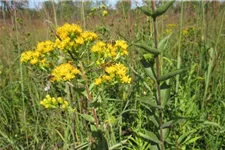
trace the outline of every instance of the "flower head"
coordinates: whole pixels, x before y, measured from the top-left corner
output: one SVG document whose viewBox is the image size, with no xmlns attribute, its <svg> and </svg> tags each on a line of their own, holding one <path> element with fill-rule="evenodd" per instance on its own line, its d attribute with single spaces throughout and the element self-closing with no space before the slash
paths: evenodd
<svg viewBox="0 0 225 150">
<path fill-rule="evenodd" d="M 109 11 L 104 10 L 102 13 L 102 16 L 105 16 L 103 17 L 107 16 L 108 12 Z"/>
<path fill-rule="evenodd" d="M 61 64 L 61 65 L 56 67 L 52 72 L 53 79 L 52 77 L 51 80 L 52 82 L 56 81 L 58 82 L 63 81 L 67 81 L 72 79 L 76 77 L 74 76 L 80 73 L 80 71 L 78 69 L 69 63 L 64 63 L 66 64 Z"/>
</svg>

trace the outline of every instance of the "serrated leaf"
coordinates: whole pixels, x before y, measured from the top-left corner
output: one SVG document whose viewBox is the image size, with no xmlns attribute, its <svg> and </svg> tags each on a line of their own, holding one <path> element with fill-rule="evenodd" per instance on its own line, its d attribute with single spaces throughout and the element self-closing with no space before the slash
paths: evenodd
<svg viewBox="0 0 225 150">
<path fill-rule="evenodd" d="M 96 122 L 95 121 L 95 119 L 91 116 L 87 114 L 80 114 L 82 118 L 83 117 L 86 121 L 88 121 L 92 123 Z"/>
<path fill-rule="evenodd" d="M 146 46 L 146 44 L 138 43 L 136 43 L 132 44 L 140 48 L 141 48 L 147 52 L 148 52 L 155 55 L 159 55 L 161 53 L 160 50 L 157 49 L 152 47 Z"/>
<path fill-rule="evenodd" d="M 173 77 L 184 72 L 188 70 L 190 68 L 182 68 L 184 69 L 179 69 L 174 71 L 161 76 L 160 75 L 159 81 L 164 81 Z"/>
<path fill-rule="evenodd" d="M 155 143 L 160 144 L 161 142 L 156 135 L 152 132 L 145 130 L 144 129 L 144 133 L 140 132 L 137 133 L 137 135 L 146 140 L 148 140 Z"/>
</svg>

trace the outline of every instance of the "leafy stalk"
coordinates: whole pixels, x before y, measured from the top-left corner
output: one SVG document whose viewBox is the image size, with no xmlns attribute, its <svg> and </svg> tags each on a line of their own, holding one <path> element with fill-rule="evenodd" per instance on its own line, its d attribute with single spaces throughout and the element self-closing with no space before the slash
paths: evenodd
<svg viewBox="0 0 225 150">
<path fill-rule="evenodd" d="M 157 88 L 158 99 L 157 102 L 160 107 L 161 107 L 162 104 L 161 103 L 160 85 L 160 80 L 159 82 L 160 76 L 160 65 L 159 56 L 157 55 L 155 59 L 156 64 L 157 80 L 156 84 Z M 161 150 L 164 150 L 164 144 L 163 131 L 162 127 L 163 121 L 163 114 L 162 110 L 159 110 L 159 117 L 160 133 L 160 138 L 161 144 L 160 142 L 161 148 Z M 157 32 L 156 23 L 156 19 L 157 18 L 153 19 L 154 27 L 154 36 L 155 44 L 155 48 L 158 49 L 158 41 Z M 151 1 L 152 3 L 152 11 L 154 14 L 155 10 L 155 1 Z"/>
</svg>

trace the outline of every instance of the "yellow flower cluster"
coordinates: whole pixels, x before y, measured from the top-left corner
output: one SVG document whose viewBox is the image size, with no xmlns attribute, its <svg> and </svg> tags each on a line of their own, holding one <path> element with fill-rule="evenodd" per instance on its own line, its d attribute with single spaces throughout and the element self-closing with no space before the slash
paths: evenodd
<svg viewBox="0 0 225 150">
<path fill-rule="evenodd" d="M 182 30 L 182 35 L 185 36 L 193 36 L 195 33 L 196 32 L 200 31 L 200 28 L 193 27 L 189 27 Z"/>
<path fill-rule="evenodd" d="M 82 31 L 81 27 L 79 25 L 73 24 L 69 24 L 67 23 L 57 29 L 57 38 L 55 42 L 55 47 L 60 48 L 58 49 L 66 51 L 74 49 L 82 45 L 86 42 L 92 41 L 98 38 L 97 34 L 96 34 L 93 32 L 86 31 Z"/>
<path fill-rule="evenodd" d="M 54 47 L 54 43 L 51 41 L 47 41 L 43 42 L 39 42 L 37 45 L 36 51 L 37 51 L 43 54 L 46 53 L 48 53 L 52 51 Z"/>
<path fill-rule="evenodd" d="M 176 24 L 168 24 L 166 30 L 164 32 L 167 34 L 171 34 L 176 26 Z"/>
<path fill-rule="evenodd" d="M 31 50 L 23 52 L 21 55 L 20 61 L 25 63 L 29 62 L 30 64 L 34 65 L 39 63 L 39 65 L 45 66 L 47 65 L 45 56 L 46 54 L 51 52 L 52 51 L 53 51 L 54 46 L 53 42 L 49 41 L 44 41 L 46 42 L 40 42 L 38 43 L 36 48 L 35 50 Z"/>
<path fill-rule="evenodd" d="M 119 40 L 115 41 L 115 43 L 111 42 L 109 42 L 107 44 L 101 41 L 99 41 L 92 46 L 91 51 L 94 53 L 100 54 L 101 56 L 105 58 L 108 57 L 115 60 L 117 56 L 120 57 L 118 56 L 124 55 L 128 55 L 128 51 L 127 50 L 128 46 L 126 42 L 122 40 Z"/>
<path fill-rule="evenodd" d="M 72 38 L 76 38 L 74 37 L 79 36 L 82 31 L 81 27 L 79 25 L 75 24 L 73 24 L 65 23 L 64 25 L 58 28 L 56 33 L 57 35 L 58 36 L 59 36 L 61 40 L 64 40 L 69 37 Z"/>
<path fill-rule="evenodd" d="M 67 100 L 62 99 L 62 97 L 57 97 L 57 98 L 49 96 L 51 95 L 46 95 L 46 97 L 39 103 L 42 105 L 47 109 L 50 108 L 62 108 L 64 111 L 68 106 L 69 104 Z"/>
<path fill-rule="evenodd" d="M 115 81 L 115 82 L 119 82 L 118 81 L 122 83 L 129 83 L 131 82 L 131 78 L 125 74 L 127 74 L 127 72 L 128 68 L 123 65 L 124 64 L 118 63 L 113 65 L 112 65 L 105 68 L 105 70 L 106 74 L 105 74 L 101 77 L 97 78 L 95 81 L 95 85 L 99 85 L 103 83 Z"/>
<path fill-rule="evenodd" d="M 80 73 L 80 71 L 78 69 L 69 63 L 64 63 L 66 64 L 62 64 L 58 66 L 53 70 L 51 74 L 53 77 L 51 78 L 51 82 L 57 81 L 58 82 L 63 81 L 67 81 L 72 79 L 76 77 L 74 76 Z"/>
</svg>

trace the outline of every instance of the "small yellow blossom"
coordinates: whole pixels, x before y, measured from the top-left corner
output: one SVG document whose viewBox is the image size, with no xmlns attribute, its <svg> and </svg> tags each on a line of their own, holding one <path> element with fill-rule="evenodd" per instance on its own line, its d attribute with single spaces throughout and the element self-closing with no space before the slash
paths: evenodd
<svg viewBox="0 0 225 150">
<path fill-rule="evenodd" d="M 188 34 L 188 30 L 187 29 L 183 29 L 185 30 L 182 30 L 182 35 L 185 36 Z"/>
<path fill-rule="evenodd" d="M 22 53 L 20 60 L 22 62 L 26 62 L 32 59 L 33 51 L 26 51 Z"/>
<path fill-rule="evenodd" d="M 73 24 L 69 24 L 67 23 L 57 29 L 57 33 L 56 31 L 57 37 L 58 35 L 60 39 L 63 40 L 67 38 L 67 37 L 74 38 L 80 35 L 82 31 L 81 27 L 79 25 Z"/>
<path fill-rule="evenodd" d="M 44 106 L 46 109 L 51 108 L 62 108 L 64 111 L 69 105 L 68 101 L 63 99 L 60 97 L 54 98 L 56 97 L 51 97 L 50 95 L 46 95 L 46 96 L 41 102 L 40 100 L 40 104 Z"/>
<path fill-rule="evenodd" d="M 44 53 L 48 53 L 53 50 L 54 46 L 53 48 L 54 44 L 52 41 L 46 41 L 44 42 L 39 42 L 37 45 L 36 51 L 42 53 L 40 54 Z"/>
<path fill-rule="evenodd" d="M 128 68 L 123 65 L 124 64 L 119 63 L 115 64 L 114 64 L 105 68 L 106 75 L 105 73 L 103 76 L 96 79 L 95 82 L 96 85 L 101 85 L 99 84 L 109 82 L 116 81 L 114 82 L 128 83 L 128 85 L 131 81 L 131 78 L 125 74 L 127 74 L 127 72 Z"/>
<path fill-rule="evenodd" d="M 61 65 L 56 67 L 52 72 L 53 79 L 52 77 L 51 82 L 57 81 L 58 82 L 63 81 L 67 81 L 72 79 L 76 77 L 74 76 L 80 73 L 80 71 L 78 69 L 69 63 L 64 63 L 66 64 L 61 64 Z"/>
<path fill-rule="evenodd" d="M 63 102 L 63 101 L 62 97 L 58 97 L 57 100 L 61 105 Z"/>
<path fill-rule="evenodd" d="M 93 32 L 85 31 L 81 33 L 81 35 L 85 42 L 88 41 L 92 41 L 97 39 L 98 38 L 97 34 L 96 34 Z"/>
<path fill-rule="evenodd" d="M 95 53 L 104 53 L 106 50 L 106 44 L 104 42 L 100 41 L 98 42 L 94 45 L 92 46 L 91 51 Z"/>
<path fill-rule="evenodd" d="M 38 63 L 38 59 L 36 58 L 34 58 L 30 60 L 30 64 L 32 64 L 33 65 Z"/>
<path fill-rule="evenodd" d="M 104 16 L 105 17 L 108 13 L 109 12 L 105 10 L 102 12 L 102 16 Z"/>
<path fill-rule="evenodd" d="M 122 83 L 130 83 L 131 82 L 131 78 L 130 78 L 127 76 L 123 76 L 121 79 Z"/>
<path fill-rule="evenodd" d="M 100 85 L 102 83 L 102 79 L 101 78 L 97 78 L 96 80 L 95 78 L 95 85 Z"/>
<path fill-rule="evenodd" d="M 127 52 L 128 45 L 125 41 L 121 40 L 117 40 L 115 46 L 123 51 L 121 51 L 122 55 L 126 54 L 124 55 L 128 55 L 128 50 Z"/>
<path fill-rule="evenodd" d="M 75 43 L 78 45 L 80 45 L 84 44 L 84 39 L 81 37 L 79 37 L 75 39 Z"/>
</svg>

